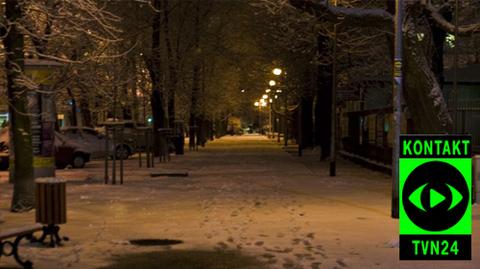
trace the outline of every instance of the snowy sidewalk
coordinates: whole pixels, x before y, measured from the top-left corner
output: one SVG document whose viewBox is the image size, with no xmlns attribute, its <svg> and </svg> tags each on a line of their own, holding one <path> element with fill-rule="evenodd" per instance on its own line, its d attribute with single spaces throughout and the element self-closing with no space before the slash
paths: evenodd
<svg viewBox="0 0 480 269">
<path fill-rule="evenodd" d="M 25 250 L 39 268 L 129 268 L 167 268 L 314 268 L 342 269 L 411 268 L 434 269 L 479 268 L 479 220 L 478 207 L 474 206 L 473 262 L 398 262 L 398 221 L 390 219 L 390 178 L 346 161 L 339 161 L 337 178 L 328 177 L 328 164 L 317 161 L 317 156 L 307 150 L 302 158 L 284 152 L 279 145 L 259 136 L 243 136 L 218 139 L 196 152 L 186 152 L 186 156 L 175 156 L 170 163 L 156 164 L 155 169 L 138 168 L 138 160 L 129 160 L 126 164 L 125 185 L 103 185 L 103 164 L 100 160 L 89 163 L 85 169 L 57 171 L 58 176 L 68 179 L 68 223 L 62 227 L 62 233 L 72 239 L 62 248 L 48 249 L 27 245 Z M 0 224 L 0 230 L 34 222 L 34 213 L 14 214 L 7 212 L 11 196 L 11 187 L 6 182 L 7 175 L 4 171 L 0 176 L 0 209 L 5 216 L 5 223 Z M 134 239 L 168 239 L 183 240 L 182 244 L 167 246 L 135 246 L 128 242 Z M 149 173 L 159 171 L 188 171 L 191 176 L 184 178 L 150 178 Z M 14 265 L 10 259 L 2 257 L 0 267 Z"/>
</svg>

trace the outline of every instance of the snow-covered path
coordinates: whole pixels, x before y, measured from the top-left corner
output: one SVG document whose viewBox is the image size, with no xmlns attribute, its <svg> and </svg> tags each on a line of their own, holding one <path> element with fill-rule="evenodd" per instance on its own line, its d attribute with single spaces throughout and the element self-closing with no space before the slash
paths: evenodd
<svg viewBox="0 0 480 269">
<path fill-rule="evenodd" d="M 479 221 L 478 207 L 474 206 L 473 262 L 398 262 L 398 221 L 390 219 L 390 178 L 383 174 L 371 171 L 345 161 L 340 161 L 337 178 L 329 178 L 327 163 L 319 162 L 313 152 L 306 151 L 303 158 L 284 152 L 279 145 L 259 136 L 238 137 L 226 137 L 211 143 L 197 152 L 187 152 L 185 156 L 172 157 L 172 161 L 149 169 L 138 169 L 138 160 L 129 160 L 127 164 L 125 184 L 121 186 L 103 185 L 103 162 L 97 161 L 88 164 L 86 169 L 57 171 L 58 176 L 68 179 L 68 223 L 62 227 L 62 233 L 72 238 L 63 248 L 49 249 L 26 246 L 26 252 L 31 256 L 38 268 L 96 268 L 108 266 L 126 254 L 178 250 L 237 250 L 239 255 L 255 256 L 263 265 L 250 265 L 246 267 L 218 267 L 225 268 L 324 268 L 332 269 L 349 268 L 361 269 L 365 268 L 436 268 L 441 269 L 480 268 Z M 6 212 L 11 198 L 11 188 L 6 182 L 7 174 L 2 172 L 0 182 L 0 209 L 5 215 L 5 223 L 0 224 L 0 230 L 34 222 L 34 213 L 14 214 Z M 128 240 L 150 238 L 183 240 L 182 244 L 165 247 L 141 247 L 128 244 Z M 188 171 L 191 175 L 186 178 L 150 178 L 149 174 L 155 171 Z M 134 268 L 176 268 L 161 264 L 156 267 L 139 264 Z M 1 258 L 0 266 L 13 265 L 10 259 Z M 192 269 L 196 262 L 192 257 Z M 110 268 L 121 268 L 113 264 Z"/>
</svg>

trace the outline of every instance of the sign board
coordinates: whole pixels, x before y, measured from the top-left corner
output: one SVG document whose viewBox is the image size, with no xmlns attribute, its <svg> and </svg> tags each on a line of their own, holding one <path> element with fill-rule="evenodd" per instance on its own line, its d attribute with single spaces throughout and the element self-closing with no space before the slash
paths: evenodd
<svg viewBox="0 0 480 269">
<path fill-rule="evenodd" d="M 471 260 L 471 229 L 472 225 L 471 202 L 472 183 L 471 136 L 463 135 L 400 135 L 399 173 L 400 195 L 400 260 Z"/>
</svg>

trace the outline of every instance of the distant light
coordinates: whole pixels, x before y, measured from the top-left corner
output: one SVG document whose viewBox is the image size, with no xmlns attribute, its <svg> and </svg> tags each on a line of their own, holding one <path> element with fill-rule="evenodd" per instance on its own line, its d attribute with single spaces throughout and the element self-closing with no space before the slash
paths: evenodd
<svg viewBox="0 0 480 269">
<path fill-rule="evenodd" d="M 153 122 L 153 118 L 152 117 L 148 117 L 147 121 L 148 123 L 152 123 Z"/>
<path fill-rule="evenodd" d="M 266 104 L 268 103 L 264 102 L 261 104 L 263 108 L 264 107 L 268 105 Z"/>
<path fill-rule="evenodd" d="M 277 83 L 273 80 L 270 80 L 269 83 L 270 86 L 275 86 L 276 84 Z"/>
<path fill-rule="evenodd" d="M 246 91 L 243 89 L 240 91 L 243 93 Z"/>
<path fill-rule="evenodd" d="M 282 70 L 280 68 L 277 68 L 273 69 L 273 74 L 277 75 L 278 76 L 282 74 Z"/>
<path fill-rule="evenodd" d="M 271 89 L 265 89 L 267 90 L 264 92 L 269 93 L 271 92 Z"/>
<path fill-rule="evenodd" d="M 425 34 L 423 33 L 417 33 L 417 37 L 418 41 L 423 41 Z"/>
<path fill-rule="evenodd" d="M 273 99 L 269 99 L 269 102 L 272 103 L 273 103 Z"/>
<path fill-rule="evenodd" d="M 283 91 L 281 90 L 276 90 L 277 93 L 281 93 Z"/>
<path fill-rule="evenodd" d="M 262 99 L 268 99 L 268 95 L 266 94 L 265 93 L 262 97 Z"/>
<path fill-rule="evenodd" d="M 446 38 L 446 42 L 448 47 L 453 48 L 455 47 L 456 40 L 455 35 L 449 34 L 447 34 Z"/>
<path fill-rule="evenodd" d="M 254 104 L 257 108 L 260 104 L 258 101 L 254 103 Z"/>
<path fill-rule="evenodd" d="M 278 95 L 275 95 L 274 98 L 277 99 L 278 99 Z"/>
</svg>

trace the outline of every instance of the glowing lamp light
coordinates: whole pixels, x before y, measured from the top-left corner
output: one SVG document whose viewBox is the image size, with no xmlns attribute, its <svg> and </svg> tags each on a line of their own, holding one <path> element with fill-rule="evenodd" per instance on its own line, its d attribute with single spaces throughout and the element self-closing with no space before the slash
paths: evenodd
<svg viewBox="0 0 480 269">
<path fill-rule="evenodd" d="M 277 83 L 273 80 L 270 80 L 269 83 L 270 86 L 275 86 L 276 84 Z"/>
<path fill-rule="evenodd" d="M 271 89 L 265 89 L 267 90 L 264 92 L 269 93 L 271 92 Z"/>
<path fill-rule="evenodd" d="M 254 103 L 254 104 L 257 108 L 260 104 L 258 101 Z"/>
<path fill-rule="evenodd" d="M 282 74 L 282 70 L 280 68 L 276 68 L 272 70 L 273 74 L 278 76 Z"/>
<path fill-rule="evenodd" d="M 268 95 L 264 94 L 262 97 L 262 99 L 268 99 Z"/>
</svg>

